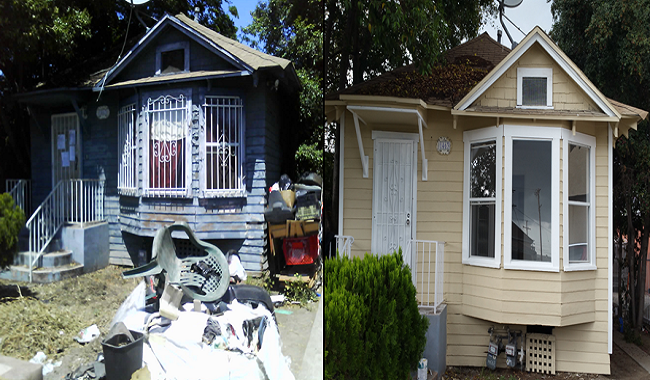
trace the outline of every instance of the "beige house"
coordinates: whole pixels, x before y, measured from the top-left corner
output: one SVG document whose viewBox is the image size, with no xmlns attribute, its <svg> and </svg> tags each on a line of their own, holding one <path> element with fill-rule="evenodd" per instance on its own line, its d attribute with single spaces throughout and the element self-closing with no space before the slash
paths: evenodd
<svg viewBox="0 0 650 380">
<path fill-rule="evenodd" d="M 360 256 L 367 252 L 386 254 L 401 246 L 411 265 L 417 265 L 414 276 L 421 305 L 432 305 L 436 279 L 440 282 L 444 263 L 444 281 L 439 283 L 447 310 L 446 364 L 451 365 L 485 366 L 490 326 L 546 333 L 554 337 L 554 364 L 557 371 L 609 374 L 612 349 L 612 151 L 615 140 L 647 116 L 646 112 L 606 98 L 542 30 L 536 27 L 512 52 L 484 34 L 445 53 L 451 69 L 479 79 L 462 84 L 447 80 L 452 91 L 434 88 L 421 90 L 412 81 L 417 74 L 412 67 L 403 68 L 325 98 L 327 120 L 340 122 L 341 136 L 339 236 L 352 237 L 351 256 Z M 436 249 L 444 254 L 444 262 L 429 258 Z"/>
</svg>

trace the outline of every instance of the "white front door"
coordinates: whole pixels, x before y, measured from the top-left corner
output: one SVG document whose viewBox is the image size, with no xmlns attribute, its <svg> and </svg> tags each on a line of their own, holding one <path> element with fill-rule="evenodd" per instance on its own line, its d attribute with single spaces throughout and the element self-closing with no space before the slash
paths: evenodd
<svg viewBox="0 0 650 380">
<path fill-rule="evenodd" d="M 51 121 L 52 125 L 52 146 L 53 188 L 61 180 L 80 178 L 80 167 L 81 169 L 79 146 L 80 148 L 79 121 L 76 113 L 68 113 L 64 114 L 52 115 Z"/>
<path fill-rule="evenodd" d="M 417 162 L 416 153 L 417 142 L 415 138 L 411 139 L 375 138 L 374 143 L 373 168 L 373 190 L 372 235 L 371 249 L 373 254 L 389 254 L 401 247 L 404 251 L 414 232 L 413 226 L 415 221 L 413 210 L 413 203 L 415 191 Z M 388 132 L 381 135 L 389 135 Z"/>
</svg>

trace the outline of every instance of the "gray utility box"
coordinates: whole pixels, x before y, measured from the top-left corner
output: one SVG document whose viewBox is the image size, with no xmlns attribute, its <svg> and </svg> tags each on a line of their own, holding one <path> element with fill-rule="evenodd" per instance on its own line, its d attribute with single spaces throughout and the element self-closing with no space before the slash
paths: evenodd
<svg viewBox="0 0 650 380">
<path fill-rule="evenodd" d="M 420 313 L 429 319 L 429 326 L 426 335 L 426 344 L 423 357 L 427 359 L 429 369 L 436 372 L 440 375 L 445 374 L 446 368 L 447 328 L 446 330 L 447 314 L 447 305 L 442 303 L 435 314 L 433 310 L 420 309 Z"/>
</svg>

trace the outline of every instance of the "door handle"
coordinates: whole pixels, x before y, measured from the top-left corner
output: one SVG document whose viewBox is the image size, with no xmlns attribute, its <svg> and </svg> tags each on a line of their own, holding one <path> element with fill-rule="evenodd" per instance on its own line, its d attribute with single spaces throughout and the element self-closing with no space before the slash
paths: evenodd
<svg viewBox="0 0 650 380">
<path fill-rule="evenodd" d="M 410 226 L 410 213 L 407 213 L 406 216 L 406 225 L 409 226 Z"/>
</svg>

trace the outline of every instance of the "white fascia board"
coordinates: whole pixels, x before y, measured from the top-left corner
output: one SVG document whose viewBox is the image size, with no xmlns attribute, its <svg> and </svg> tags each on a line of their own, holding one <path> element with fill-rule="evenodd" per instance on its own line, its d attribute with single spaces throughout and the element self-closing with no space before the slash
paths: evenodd
<svg viewBox="0 0 650 380">
<path fill-rule="evenodd" d="M 608 296 L 608 349 L 608 353 L 613 354 L 613 319 L 612 315 L 613 293 L 613 220 L 613 200 L 612 196 L 613 190 L 613 132 L 610 124 L 608 123 L 607 133 L 608 155 L 608 241 Z"/>
<path fill-rule="evenodd" d="M 428 126 L 426 122 L 423 117 L 417 109 L 392 108 L 390 107 L 368 106 L 353 106 L 349 105 L 351 106 L 347 106 L 347 109 L 354 113 L 354 112 L 363 111 L 386 112 L 391 112 L 411 114 L 415 114 L 422 123 L 428 130 Z"/>
<path fill-rule="evenodd" d="M 551 57 L 598 106 L 609 116 L 620 118 L 620 115 L 584 81 L 565 59 L 552 47 L 548 43 L 541 35 L 536 33 L 529 39 L 497 70 L 466 100 L 455 109 L 465 110 L 495 82 L 536 42 L 548 53 Z"/>
</svg>

